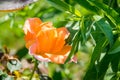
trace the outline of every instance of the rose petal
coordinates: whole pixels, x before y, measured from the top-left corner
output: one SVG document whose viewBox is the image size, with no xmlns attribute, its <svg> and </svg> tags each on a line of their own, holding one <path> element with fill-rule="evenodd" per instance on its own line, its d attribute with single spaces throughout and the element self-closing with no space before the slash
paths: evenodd
<svg viewBox="0 0 120 80">
<path fill-rule="evenodd" d="M 40 61 L 49 62 L 53 62 L 59 64 L 64 64 L 65 60 L 66 60 L 67 56 L 60 55 L 56 55 L 48 54 L 46 52 L 46 57 L 41 56 L 43 55 L 38 55 L 34 54 L 33 56 Z"/>
<path fill-rule="evenodd" d="M 55 33 L 56 33 L 55 29 L 49 29 L 51 30 L 41 31 L 41 32 L 38 37 L 39 44 L 39 48 L 40 48 L 42 52 L 51 53 L 52 45 L 54 45 L 53 41 L 55 41 Z"/>
<path fill-rule="evenodd" d="M 52 61 L 48 58 L 45 58 L 39 55 L 34 55 L 34 57 L 40 61 L 45 62 L 50 62 Z"/>
<path fill-rule="evenodd" d="M 70 45 L 66 45 L 61 49 L 62 50 L 56 53 L 53 54 L 57 55 L 64 55 L 68 54 L 68 53 L 71 49 L 72 47 Z"/>
<path fill-rule="evenodd" d="M 30 18 L 26 20 L 25 23 L 23 30 L 24 30 L 25 35 L 26 47 L 28 48 L 34 43 L 36 36 L 36 35 L 40 29 L 41 29 L 39 25 L 42 23 L 40 19 L 38 18 Z"/>
<path fill-rule="evenodd" d="M 58 28 L 56 29 L 57 33 L 57 37 L 55 42 L 54 40 L 54 43 L 52 44 L 54 44 L 52 48 L 52 52 L 53 50 L 52 54 L 54 51 L 55 53 L 61 50 L 65 44 L 65 40 L 69 35 L 70 34 L 66 28 L 62 27 L 63 28 Z"/>
<path fill-rule="evenodd" d="M 63 27 L 61 28 L 57 28 L 53 27 L 53 26 L 51 22 L 42 23 L 42 21 L 38 18 L 30 18 L 25 22 L 24 29 L 23 27 L 25 34 L 26 46 L 29 50 L 29 53 L 39 60 L 42 61 L 48 62 L 49 61 L 57 63 L 63 64 L 68 56 L 70 49 L 71 51 L 71 46 L 67 45 L 65 45 L 65 39 L 68 38 L 69 34 L 70 34 L 67 29 Z M 72 61 L 75 61 L 76 60 L 74 57 Z"/>
<path fill-rule="evenodd" d="M 59 33 L 59 37 L 60 35 L 63 39 L 67 39 L 70 33 L 69 32 L 65 27 L 60 27 L 62 28 L 57 28 L 57 32 Z"/>
<path fill-rule="evenodd" d="M 28 31 L 26 35 L 25 35 L 26 47 L 28 48 L 33 44 L 35 40 L 35 36 L 29 32 Z"/>
<path fill-rule="evenodd" d="M 43 22 L 38 18 L 30 18 L 26 20 L 25 23 L 23 30 L 24 30 L 25 34 L 27 34 L 27 32 L 33 33 L 37 33 L 40 29 L 40 24 Z"/>
<path fill-rule="evenodd" d="M 76 55 L 74 56 L 73 57 L 70 61 L 71 62 L 77 63 L 77 56 Z"/>
<path fill-rule="evenodd" d="M 45 61 L 46 62 L 46 61 L 51 61 L 51 62 L 58 63 L 58 64 L 63 64 L 65 61 L 68 55 L 71 48 L 71 46 L 65 46 L 62 50 L 62 51 L 60 51 L 59 53 L 53 54 L 52 53 L 42 53 L 42 54 L 36 54 L 34 53 L 36 49 L 35 49 L 36 46 L 35 46 L 35 44 L 31 47 L 29 51 L 30 51 L 30 54 L 36 57 L 35 58 L 37 58 L 38 60 L 40 60 L 40 61 Z M 35 46 L 35 47 L 34 46 Z M 33 48 L 32 48 L 33 47 Z"/>
<path fill-rule="evenodd" d="M 34 55 L 36 52 L 37 54 L 37 43 L 35 43 L 31 45 L 29 49 L 29 54 Z"/>
<path fill-rule="evenodd" d="M 66 60 L 67 56 L 63 55 L 49 55 L 49 59 L 52 60 L 50 61 L 58 64 L 64 64 L 65 60 Z"/>
</svg>

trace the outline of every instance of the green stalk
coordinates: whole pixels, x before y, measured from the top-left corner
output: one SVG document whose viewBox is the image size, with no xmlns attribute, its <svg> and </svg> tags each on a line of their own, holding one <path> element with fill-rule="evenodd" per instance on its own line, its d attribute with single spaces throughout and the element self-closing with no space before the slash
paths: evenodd
<svg viewBox="0 0 120 80">
<path fill-rule="evenodd" d="M 35 58 L 34 68 L 32 72 L 29 80 L 32 80 L 33 75 L 36 69 L 37 69 L 38 63 L 36 59 Z"/>
</svg>

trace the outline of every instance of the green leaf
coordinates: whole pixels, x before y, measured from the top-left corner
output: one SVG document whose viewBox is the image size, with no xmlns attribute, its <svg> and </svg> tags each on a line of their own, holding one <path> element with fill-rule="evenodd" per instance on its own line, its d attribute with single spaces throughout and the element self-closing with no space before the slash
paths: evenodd
<svg viewBox="0 0 120 80">
<path fill-rule="evenodd" d="M 0 75 L 4 74 L 3 73 L 2 69 L 1 71 L 0 69 Z"/>
<path fill-rule="evenodd" d="M 59 21 L 55 23 L 54 22 L 54 26 L 58 28 L 62 27 L 66 25 L 68 21 Z"/>
<path fill-rule="evenodd" d="M 88 10 L 98 14 L 99 12 L 99 11 L 96 7 L 91 5 L 88 1 L 84 0 L 75 0 L 78 4 L 82 6 Z"/>
<path fill-rule="evenodd" d="M 84 80 L 97 80 L 97 72 L 98 74 L 97 70 L 96 65 L 93 65 L 93 67 L 91 69 L 89 68 L 86 73 L 83 79 Z"/>
<path fill-rule="evenodd" d="M 77 24 L 78 23 L 79 23 L 79 21 L 77 22 L 75 21 L 70 23 L 73 23 L 67 27 L 67 28 L 70 33 L 70 35 L 66 41 L 66 43 L 71 44 L 77 31 L 79 30 L 77 29 L 73 29 L 76 28 Z"/>
<path fill-rule="evenodd" d="M 120 0 L 117 0 L 117 3 L 120 8 Z"/>
<path fill-rule="evenodd" d="M 97 42 L 92 55 L 90 64 L 92 68 L 92 65 L 96 63 L 94 62 L 101 57 L 100 56 L 102 52 L 107 45 L 108 42 L 104 36 L 103 38 L 98 41 L 100 42 Z"/>
<path fill-rule="evenodd" d="M 28 51 L 29 50 L 25 47 L 23 47 L 17 51 L 16 55 L 17 55 L 19 59 L 21 59 L 25 56 L 27 55 Z"/>
<path fill-rule="evenodd" d="M 119 55 L 120 57 L 120 53 L 116 53 L 118 54 L 112 54 L 113 57 L 111 61 L 111 67 L 113 71 L 113 72 L 117 73 L 119 69 L 119 64 L 120 60 Z"/>
<path fill-rule="evenodd" d="M 52 80 L 62 80 L 63 78 L 61 71 L 54 71 L 53 74 L 52 78 L 54 79 Z"/>
<path fill-rule="evenodd" d="M 100 41 L 97 42 L 92 55 L 90 63 L 88 67 L 88 69 L 84 77 L 84 80 L 98 80 L 94 78 L 96 78 L 98 73 L 96 63 L 95 65 L 95 61 L 99 60 L 100 56 L 102 52 L 106 46 L 108 42 L 105 37 L 102 38 L 98 40 Z"/>
<path fill-rule="evenodd" d="M 7 62 L 7 67 L 10 71 L 11 72 L 16 71 L 14 70 L 19 70 L 22 66 L 20 62 L 16 59 L 12 59 Z"/>
<path fill-rule="evenodd" d="M 99 64 L 98 76 L 98 80 L 104 80 L 104 77 L 109 66 L 110 62 L 112 58 L 112 56 L 107 54 L 102 58 L 102 59 L 100 63 Z"/>
<path fill-rule="evenodd" d="M 115 42 L 114 44 L 109 51 L 108 55 L 109 54 L 114 54 L 120 52 L 120 37 L 118 37 L 118 38 Z"/>
<path fill-rule="evenodd" d="M 74 40 L 73 41 L 72 48 L 69 55 L 68 56 L 68 57 L 65 62 L 65 63 L 69 62 L 73 55 L 76 54 L 76 53 L 78 50 L 79 41 L 80 37 L 80 29 L 75 36 Z"/>
<path fill-rule="evenodd" d="M 50 4 L 51 2 L 51 5 L 58 9 L 62 11 L 68 11 L 80 17 L 81 17 L 81 13 L 76 9 L 72 6 L 60 0 L 47 0 Z"/>
<path fill-rule="evenodd" d="M 103 18 L 93 24 L 95 25 L 95 26 L 100 28 L 101 30 L 104 34 L 108 40 L 110 44 L 111 47 L 113 43 L 113 35 L 111 26 L 107 23 L 106 23 L 104 19 Z"/>
<path fill-rule="evenodd" d="M 2 80 L 14 80 L 14 77 L 10 76 L 8 76 L 4 79 Z"/>
<path fill-rule="evenodd" d="M 94 5 L 98 8 L 104 12 L 102 13 L 106 13 L 105 14 L 115 25 L 119 25 L 120 24 L 120 20 L 119 13 L 118 14 L 115 10 L 108 6 L 103 3 L 101 3 L 95 0 L 88 0 L 90 3 Z"/>
<path fill-rule="evenodd" d="M 3 79 L 7 77 L 7 76 L 6 72 L 5 74 L 1 69 L 0 72 L 0 79 L 5 80 Z"/>
<path fill-rule="evenodd" d="M 110 80 L 117 80 L 117 76 L 115 75 L 113 76 L 112 76 Z"/>
<path fill-rule="evenodd" d="M 85 22 L 84 18 L 83 16 L 80 23 L 81 35 L 81 36 L 83 40 L 83 41 L 80 43 L 85 44 L 86 40 L 86 33 L 85 29 L 86 31 L 85 26 L 84 22 Z"/>
<path fill-rule="evenodd" d="M 1 70 L 0 71 L 0 80 L 14 80 L 14 77 L 12 76 L 10 76 L 5 73 Z"/>
</svg>

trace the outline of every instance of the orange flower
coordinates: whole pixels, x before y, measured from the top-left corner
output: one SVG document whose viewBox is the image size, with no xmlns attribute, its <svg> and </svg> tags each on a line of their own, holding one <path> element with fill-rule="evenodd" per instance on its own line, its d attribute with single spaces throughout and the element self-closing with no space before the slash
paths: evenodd
<svg viewBox="0 0 120 80">
<path fill-rule="evenodd" d="M 23 29 L 24 29 L 25 36 L 26 46 L 29 50 L 29 53 L 39 60 L 42 61 L 49 61 L 62 64 L 64 63 L 66 59 L 69 54 L 70 49 L 71 51 L 71 47 L 70 45 L 66 45 L 65 43 L 65 39 L 67 39 L 69 35 L 69 34 L 68 30 L 64 27 L 60 28 L 57 28 L 53 27 L 52 23 L 49 22 L 43 23 L 42 22 L 39 18 L 30 18 L 26 20 L 25 24 Z"/>
</svg>

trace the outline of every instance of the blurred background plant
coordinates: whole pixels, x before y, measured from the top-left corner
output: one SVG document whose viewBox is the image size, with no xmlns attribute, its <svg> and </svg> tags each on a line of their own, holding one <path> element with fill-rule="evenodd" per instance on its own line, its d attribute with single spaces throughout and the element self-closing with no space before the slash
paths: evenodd
<svg viewBox="0 0 120 80">
<path fill-rule="evenodd" d="M 71 34 L 69 38 L 66 40 L 69 44 L 73 46 L 69 56 L 66 61 L 67 62 L 70 60 L 73 55 L 77 55 L 78 59 L 78 60 L 77 64 L 73 63 L 69 63 L 61 65 L 56 64 L 52 63 L 45 63 L 43 62 L 39 63 L 39 70 L 40 74 L 39 75 L 37 71 L 33 76 L 33 80 L 44 80 L 41 75 L 44 74 L 49 77 L 54 80 L 119 80 L 120 76 L 119 69 L 120 71 L 120 57 L 119 59 L 120 53 L 120 37 L 119 33 L 120 25 L 120 0 L 38 0 L 38 1 L 29 5 L 25 7 L 21 10 L 12 12 L 0 12 L 0 47 L 1 51 L 0 54 L 1 58 L 0 69 L 0 79 L 4 80 L 5 78 L 9 78 L 9 80 L 21 80 L 22 78 L 26 80 L 29 80 L 30 74 L 32 72 L 34 59 L 28 54 L 28 50 L 25 48 L 24 35 L 22 28 L 23 28 L 24 23 L 27 18 L 36 17 L 40 18 L 43 22 L 53 22 L 54 27 L 60 27 L 64 26 L 67 27 Z M 3 63 L 7 66 L 5 68 L 2 62 L 6 60 L 7 63 Z M 4 58 L 7 54 L 7 61 L 5 57 L 5 60 Z M 8 47 L 9 50 L 5 51 Z M 17 68 L 13 68 L 16 67 L 17 65 Z M 12 55 L 12 60 L 11 58 Z M 50 80 L 49 78 L 47 79 Z"/>
</svg>

